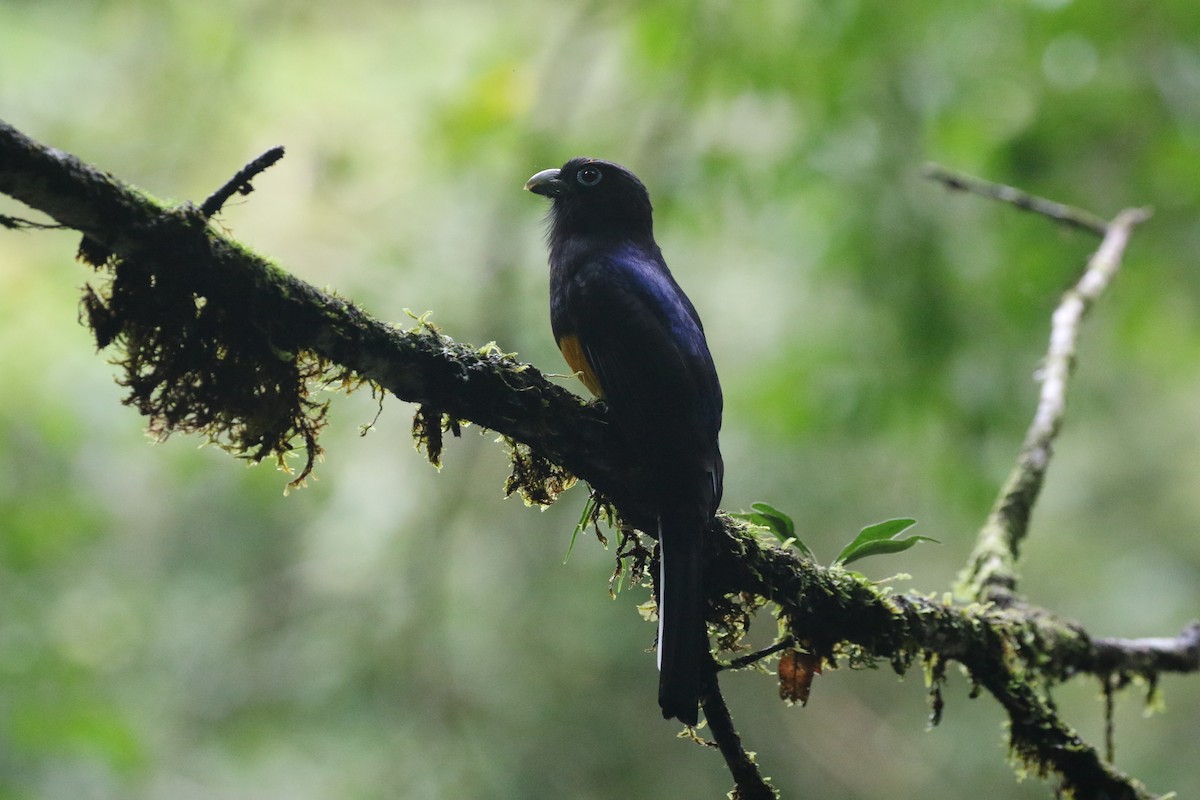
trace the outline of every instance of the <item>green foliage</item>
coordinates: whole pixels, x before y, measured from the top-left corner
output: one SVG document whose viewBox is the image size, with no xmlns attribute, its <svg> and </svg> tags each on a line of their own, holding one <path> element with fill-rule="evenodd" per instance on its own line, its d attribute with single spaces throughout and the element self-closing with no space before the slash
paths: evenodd
<svg viewBox="0 0 1200 800">
<path fill-rule="evenodd" d="M 833 566 L 845 566 L 853 562 L 870 556 L 899 553 L 909 549 L 922 541 L 940 543 L 930 537 L 918 535 L 901 538 L 901 534 L 916 524 L 916 519 L 894 518 L 863 528 L 853 541 L 846 545 L 832 563 Z M 766 529 L 776 537 L 784 548 L 795 547 L 805 559 L 816 562 L 816 558 L 808 546 L 795 535 L 795 524 L 791 517 L 766 502 L 751 503 L 752 511 L 730 514 L 736 518 L 745 520 Z"/>
<path fill-rule="evenodd" d="M 791 518 L 771 505 L 761 501 L 750 504 L 753 511 L 737 513 L 730 515 L 736 518 L 745 520 L 768 530 L 778 538 L 783 547 L 795 547 L 808 560 L 815 561 L 815 557 L 809 548 L 795 534 L 795 525 Z"/>
<path fill-rule="evenodd" d="M 916 520 L 904 518 L 888 520 L 863 528 L 857 537 L 841 551 L 832 564 L 839 566 L 845 566 L 855 561 L 871 556 L 903 552 L 923 541 L 937 543 L 941 543 L 930 537 L 918 535 L 900 538 L 901 534 L 916 524 Z"/>
</svg>

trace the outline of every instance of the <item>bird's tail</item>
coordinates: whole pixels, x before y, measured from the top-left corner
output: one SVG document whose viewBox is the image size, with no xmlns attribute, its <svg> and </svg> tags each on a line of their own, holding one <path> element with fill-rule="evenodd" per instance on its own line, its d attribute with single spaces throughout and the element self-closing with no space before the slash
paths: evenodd
<svg viewBox="0 0 1200 800">
<path fill-rule="evenodd" d="M 692 727 L 698 723 L 698 706 L 712 669 L 706 625 L 704 619 L 703 570 L 703 543 L 708 522 L 703 514 L 664 514 L 659 521 L 659 556 L 658 605 L 659 623 L 657 656 L 660 673 L 659 702 L 664 718 L 676 718 Z"/>
</svg>

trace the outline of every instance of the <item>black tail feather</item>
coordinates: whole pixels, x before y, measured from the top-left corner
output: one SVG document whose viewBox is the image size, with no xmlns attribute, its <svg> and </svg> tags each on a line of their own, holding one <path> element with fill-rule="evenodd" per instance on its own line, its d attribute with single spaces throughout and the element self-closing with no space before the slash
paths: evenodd
<svg viewBox="0 0 1200 800">
<path fill-rule="evenodd" d="M 658 667 L 660 671 L 659 702 L 665 719 L 675 718 L 692 727 L 698 723 L 698 708 L 712 665 L 704 616 L 703 563 L 704 515 L 666 516 L 660 519 L 660 538 Z"/>
</svg>

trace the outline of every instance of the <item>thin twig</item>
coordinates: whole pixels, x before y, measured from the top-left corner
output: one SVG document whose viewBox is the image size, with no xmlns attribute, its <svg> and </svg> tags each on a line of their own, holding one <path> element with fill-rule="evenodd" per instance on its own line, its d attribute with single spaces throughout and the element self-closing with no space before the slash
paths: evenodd
<svg viewBox="0 0 1200 800">
<path fill-rule="evenodd" d="M 64 229 L 67 227 L 57 224 L 41 223 L 21 218 L 4 215 L 0 215 L 0 226 L 12 230 L 47 230 Z"/>
<path fill-rule="evenodd" d="M 776 800 L 778 793 L 762 775 L 752 753 L 746 751 L 736 730 L 719 686 L 715 671 L 711 676 L 708 690 L 702 701 L 704 714 L 715 741 L 735 782 L 735 790 L 729 795 L 734 800 Z"/>
<path fill-rule="evenodd" d="M 250 181 L 282 158 L 286 149 L 282 146 L 276 146 L 263 153 L 244 167 L 220 188 L 204 201 L 201 207 L 201 212 L 205 218 L 210 218 L 219 212 L 227 200 L 236 193 L 249 194 L 253 189 Z"/>
<path fill-rule="evenodd" d="M 935 163 L 930 163 L 923 167 L 922 174 L 926 177 L 941 183 L 951 190 L 966 191 L 1013 205 L 1021 209 L 1042 215 L 1069 226 L 1090 232 L 1101 237 L 1106 236 L 1108 225 L 1106 221 L 1091 212 L 1036 196 L 1013 187 L 988 181 L 964 174 Z"/>
<path fill-rule="evenodd" d="M 721 671 L 736 670 L 749 666 L 785 649 L 792 647 L 796 641 L 794 637 L 789 636 L 770 646 L 732 660 L 727 664 L 719 666 Z"/>
<path fill-rule="evenodd" d="M 1066 292 L 1053 314 L 1049 348 L 1039 373 L 1041 390 L 1034 417 L 1026 435 L 1016 466 L 1004 485 L 980 534 L 962 583 L 969 596 L 1003 603 L 1009 601 L 1016 584 L 1015 562 L 1052 455 L 1052 446 L 1063 421 L 1068 381 L 1074 362 L 1081 321 L 1117 272 L 1134 227 L 1150 216 L 1146 209 L 1125 209 L 1107 227 L 1107 232 L 1100 246 L 1091 257 L 1080 280 Z"/>
</svg>

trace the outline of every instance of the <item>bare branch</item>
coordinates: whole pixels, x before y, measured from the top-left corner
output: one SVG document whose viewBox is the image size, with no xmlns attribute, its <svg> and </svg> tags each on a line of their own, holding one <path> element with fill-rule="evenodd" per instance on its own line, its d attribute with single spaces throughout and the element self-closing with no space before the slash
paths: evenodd
<svg viewBox="0 0 1200 800">
<path fill-rule="evenodd" d="M 1036 213 L 1072 227 L 1089 232 L 1101 237 L 1106 236 L 1108 225 L 1105 220 L 1090 212 L 1033 195 L 1013 187 L 984 180 L 955 171 L 941 165 L 930 163 L 923 168 L 923 175 L 944 185 L 949 189 L 969 192 L 1013 205 L 1020 209 Z"/>
<path fill-rule="evenodd" d="M 1003 487 L 978 537 L 977 544 L 960 582 L 968 596 L 1000 602 L 1010 602 L 1016 585 L 1015 563 L 1021 543 L 1026 535 L 1032 510 L 1040 492 L 1051 459 L 1053 443 L 1060 430 L 1065 410 L 1068 381 L 1075 361 L 1076 347 L 1082 320 L 1116 274 L 1134 227 L 1147 219 L 1150 213 L 1142 209 L 1123 210 L 1108 226 L 1102 243 L 1091 257 L 1081 278 L 1063 297 L 1053 314 L 1049 348 L 1039 373 L 1041 389 L 1034 417 L 1026 435 L 1016 466 Z"/>
<path fill-rule="evenodd" d="M 204 201 L 199 209 L 205 218 L 211 218 L 219 212 L 227 200 L 236 193 L 246 195 L 253 191 L 251 180 L 281 159 L 285 153 L 284 147 L 276 146 L 263 153 L 244 167 L 220 188 Z"/>
<path fill-rule="evenodd" d="M 1079 665 L 1083 671 L 1101 675 L 1107 673 L 1133 673 L 1145 676 L 1150 676 L 1165 672 L 1184 673 L 1200 672 L 1200 621 L 1193 621 L 1178 636 L 1171 638 L 1158 637 L 1135 639 L 1103 638 L 1094 640 L 1094 659 L 1091 663 Z"/>
<path fill-rule="evenodd" d="M 21 218 L 4 215 L 0 215 L 0 227 L 12 230 L 55 230 L 65 228 L 61 225 L 42 223 Z"/>
<path fill-rule="evenodd" d="M 786 649 L 794 647 L 795 643 L 794 637 L 789 636 L 767 647 L 746 655 L 733 659 L 727 664 L 721 666 L 721 671 L 738 670 L 750 666 Z"/>
</svg>

